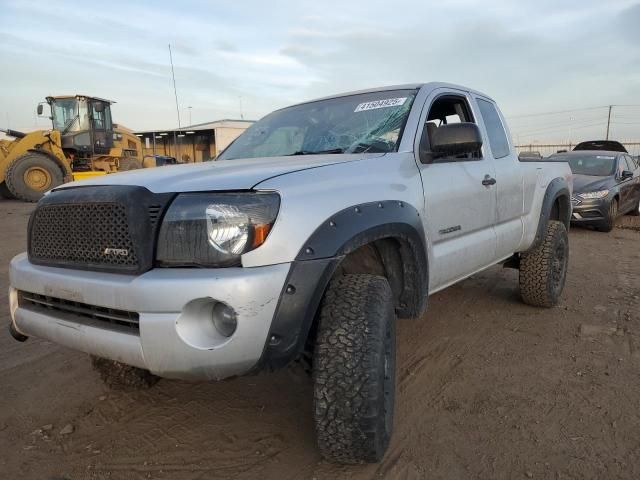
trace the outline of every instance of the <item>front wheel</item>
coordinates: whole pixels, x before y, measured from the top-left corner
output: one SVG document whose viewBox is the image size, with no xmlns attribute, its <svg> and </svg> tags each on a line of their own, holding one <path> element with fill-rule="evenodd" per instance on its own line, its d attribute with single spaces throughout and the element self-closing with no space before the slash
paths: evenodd
<svg viewBox="0 0 640 480">
<path fill-rule="evenodd" d="M 64 180 L 63 172 L 53 159 L 44 154 L 35 152 L 29 152 L 15 159 L 8 167 L 5 180 L 7 188 L 14 197 L 21 200 L 31 202 L 36 202 L 48 191 L 62 184 Z"/>
<path fill-rule="evenodd" d="M 615 225 L 615 221 L 618 215 L 618 201 L 614 198 L 609 205 L 607 216 L 605 218 L 601 223 L 596 226 L 597 230 L 604 232 L 608 232 L 612 231 Z"/>
<path fill-rule="evenodd" d="M 565 283 L 569 256 L 568 231 L 562 222 L 555 220 L 549 220 L 543 240 L 535 249 L 521 254 L 519 272 L 519 280 L 521 299 L 528 305 L 543 307 L 551 307 L 557 304 Z"/>
<path fill-rule="evenodd" d="M 318 445 L 321 453 L 327 460 L 342 463 L 355 463 L 376 462 L 381 460 L 389 444 L 393 421 L 395 386 L 395 318 L 392 291 L 386 278 L 367 274 L 341 276 L 332 281 L 325 295 L 321 309 L 313 359 L 314 411 Z"/>
</svg>

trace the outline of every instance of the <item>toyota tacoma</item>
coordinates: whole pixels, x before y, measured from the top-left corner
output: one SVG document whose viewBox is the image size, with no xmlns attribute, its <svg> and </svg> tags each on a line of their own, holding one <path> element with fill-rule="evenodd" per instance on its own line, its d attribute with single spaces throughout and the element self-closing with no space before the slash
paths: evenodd
<svg viewBox="0 0 640 480">
<path fill-rule="evenodd" d="M 212 381 L 286 366 L 297 360 L 308 364 L 312 373 L 315 426 L 320 453 L 331 461 L 350 463 L 375 462 L 382 458 L 391 436 L 395 393 L 396 318 L 422 318 L 430 295 L 495 264 L 519 269 L 519 291 L 524 303 L 539 307 L 556 306 L 563 288 L 568 265 L 572 177 L 567 163 L 518 158 L 501 111 L 489 96 L 467 88 L 439 82 L 388 87 L 331 96 L 277 110 L 253 125 L 212 162 L 115 174 L 57 187 L 40 200 L 28 223 L 28 251 L 15 257 L 10 264 L 10 331 L 17 340 L 38 337 L 90 354 L 99 373 L 109 384 L 149 384 L 158 377 Z"/>
</svg>

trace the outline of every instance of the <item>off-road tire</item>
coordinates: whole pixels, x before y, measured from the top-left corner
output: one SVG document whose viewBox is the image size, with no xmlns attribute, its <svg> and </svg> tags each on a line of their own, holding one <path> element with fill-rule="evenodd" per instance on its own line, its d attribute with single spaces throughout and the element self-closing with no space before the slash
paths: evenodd
<svg viewBox="0 0 640 480">
<path fill-rule="evenodd" d="M 7 184 L 3 181 L 4 182 L 0 182 L 0 198 L 9 199 L 13 199 L 15 198 L 10 191 L 6 185 Z"/>
<path fill-rule="evenodd" d="M 395 316 L 392 292 L 388 281 L 383 277 L 365 274 L 339 276 L 332 281 L 322 301 L 313 358 L 314 416 L 319 450 L 326 460 L 342 463 L 356 463 L 377 462 L 382 458 L 388 446 L 392 429 L 395 389 Z"/>
<path fill-rule="evenodd" d="M 102 380 L 110 389 L 123 391 L 124 390 L 148 389 L 154 385 L 159 381 L 160 377 L 154 375 L 147 370 L 142 369 L 111 360 L 95 356 L 91 356 L 92 367 L 98 372 Z"/>
<path fill-rule="evenodd" d="M 610 202 L 607 215 L 603 221 L 596 226 L 597 230 L 604 232 L 608 232 L 612 231 L 615 225 L 616 218 L 618 217 L 618 202 L 615 198 Z"/>
<path fill-rule="evenodd" d="M 62 171 L 55 161 L 44 154 L 33 152 L 29 152 L 15 159 L 7 168 L 5 180 L 6 185 L 11 194 L 17 199 L 29 202 L 36 202 L 43 196 L 45 192 L 58 186 L 64 182 L 64 176 Z M 35 169 L 46 172 L 49 176 L 47 183 L 40 189 L 31 188 L 25 180 L 25 175 L 29 169 Z"/>
<path fill-rule="evenodd" d="M 556 305 L 564 287 L 568 265 L 569 251 L 569 246 L 567 230 L 562 222 L 549 219 L 542 242 L 533 250 L 521 254 L 519 272 L 520 295 L 524 303 L 534 306 L 543 307 L 551 307 Z"/>
<path fill-rule="evenodd" d="M 133 170 L 142 169 L 143 167 L 142 163 L 136 158 L 119 158 L 119 164 L 118 171 L 128 171 Z"/>
</svg>

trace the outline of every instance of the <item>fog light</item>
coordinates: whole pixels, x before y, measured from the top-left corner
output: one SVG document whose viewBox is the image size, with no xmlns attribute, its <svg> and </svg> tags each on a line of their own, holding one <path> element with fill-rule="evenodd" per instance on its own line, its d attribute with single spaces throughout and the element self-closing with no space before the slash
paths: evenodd
<svg viewBox="0 0 640 480">
<path fill-rule="evenodd" d="M 237 320 L 236 315 L 233 309 L 225 304 L 219 302 L 214 306 L 212 315 L 214 325 L 220 334 L 226 337 L 230 337 L 235 331 L 237 327 Z"/>
<path fill-rule="evenodd" d="M 183 341 L 189 345 L 196 348 L 210 350 L 223 347 L 226 343 L 231 341 L 231 337 L 237 329 L 237 314 L 231 307 L 222 302 L 207 297 L 192 300 L 185 305 L 175 324 L 176 332 Z"/>
</svg>

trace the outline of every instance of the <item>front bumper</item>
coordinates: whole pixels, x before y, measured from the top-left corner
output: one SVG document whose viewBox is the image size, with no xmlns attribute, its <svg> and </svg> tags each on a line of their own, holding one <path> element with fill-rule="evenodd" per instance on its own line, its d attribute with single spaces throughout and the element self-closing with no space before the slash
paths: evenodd
<svg viewBox="0 0 640 480">
<path fill-rule="evenodd" d="M 582 199 L 578 197 L 572 197 L 572 214 L 571 221 L 575 223 L 587 223 L 600 222 L 606 219 L 608 213 L 610 201 L 608 197 L 597 199 Z"/>
<path fill-rule="evenodd" d="M 254 367 L 262 355 L 274 314 L 290 265 L 284 264 L 250 268 L 201 269 L 154 269 L 139 276 L 92 272 L 32 265 L 25 254 L 20 254 L 13 259 L 10 266 L 10 293 L 12 321 L 17 331 L 25 335 L 43 338 L 68 347 L 142 368 L 162 377 L 201 380 L 217 380 L 246 373 Z M 81 304 L 137 313 L 139 317 L 139 331 L 54 309 L 31 308 L 29 304 L 20 305 L 18 291 L 27 292 Z M 236 311 L 237 329 L 230 338 L 216 335 L 206 301 L 224 302 Z"/>
</svg>

